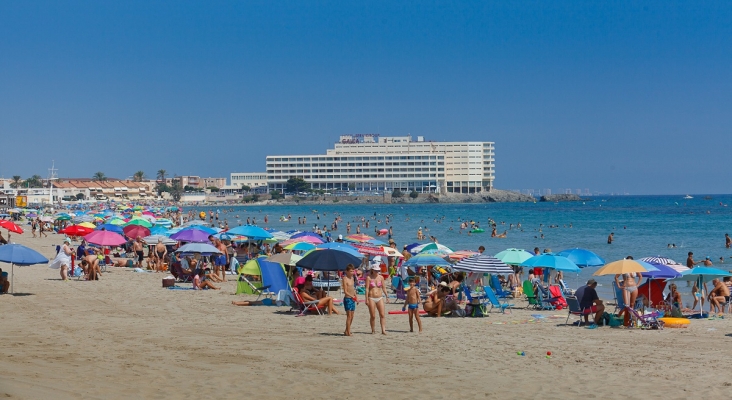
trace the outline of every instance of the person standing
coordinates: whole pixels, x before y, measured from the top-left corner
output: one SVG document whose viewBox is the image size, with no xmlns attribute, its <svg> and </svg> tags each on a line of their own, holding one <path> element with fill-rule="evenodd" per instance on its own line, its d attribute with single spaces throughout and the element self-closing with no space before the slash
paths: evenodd
<svg viewBox="0 0 732 400">
<path fill-rule="evenodd" d="M 344 336 L 352 336 L 351 330 L 351 326 L 355 313 L 356 305 L 358 300 L 355 285 L 354 272 L 355 268 L 352 264 L 348 264 L 345 271 L 345 275 L 342 279 L 342 286 L 344 294 L 344 298 L 343 303 L 347 318 Z"/>
<path fill-rule="evenodd" d="M 608 237 L 607 240 L 607 244 L 612 244 L 614 240 L 614 233 L 611 232 Z"/>
<path fill-rule="evenodd" d="M 142 239 L 139 235 L 133 243 L 133 250 L 135 253 L 137 257 L 137 264 L 136 262 L 137 268 L 142 268 L 142 261 L 144 260 L 143 243 Z"/>
<path fill-rule="evenodd" d="M 380 273 L 381 269 L 379 263 L 374 263 L 371 267 L 365 283 L 367 294 L 367 298 L 366 300 L 370 315 L 370 323 L 372 331 L 372 334 L 375 334 L 375 322 L 376 312 L 378 311 L 380 319 L 380 324 L 383 335 L 386 335 L 385 312 L 385 305 L 388 301 L 388 296 L 385 287 L 384 280 Z"/>
<path fill-rule="evenodd" d="M 726 232 L 725 237 L 725 244 L 726 248 L 730 248 L 732 245 L 732 238 Z"/>
<path fill-rule="evenodd" d="M 413 332 L 413 320 L 416 319 L 420 334 L 422 331 L 422 325 L 419 313 L 420 298 L 420 294 L 419 290 L 416 286 L 416 282 L 414 277 L 410 277 L 408 280 L 409 287 L 406 292 L 406 297 L 405 306 L 408 310 L 409 320 L 410 332 Z"/>
<path fill-rule="evenodd" d="M 71 265 L 71 257 L 72 251 L 70 238 L 66 237 L 63 242 L 63 245 L 49 267 L 54 269 L 59 267 L 61 279 L 64 281 L 68 281 L 68 269 Z"/>
<path fill-rule="evenodd" d="M 688 252 L 687 260 L 686 261 L 686 265 L 689 269 L 693 269 L 695 265 L 699 264 L 702 261 L 698 262 L 695 262 L 693 258 L 693 252 Z"/>
</svg>

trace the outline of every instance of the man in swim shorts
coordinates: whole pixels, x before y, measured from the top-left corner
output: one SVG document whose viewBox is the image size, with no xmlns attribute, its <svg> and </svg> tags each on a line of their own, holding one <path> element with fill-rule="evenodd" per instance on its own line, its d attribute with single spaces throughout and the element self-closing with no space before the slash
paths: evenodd
<svg viewBox="0 0 732 400">
<path fill-rule="evenodd" d="M 355 268 L 352 264 L 348 264 L 345 271 L 345 275 L 342 279 L 342 286 L 344 294 L 344 298 L 343 303 L 347 318 L 346 323 L 346 327 L 344 333 L 345 336 L 353 336 L 350 329 L 354 317 L 357 301 L 357 294 L 355 288 L 355 283 L 354 272 Z"/>
<path fill-rule="evenodd" d="M 720 314 L 724 314 L 724 309 L 730 298 L 730 291 L 728 287 L 722 282 L 718 279 L 714 279 L 711 283 L 715 286 L 710 292 L 709 296 L 710 306 L 710 312 L 714 312 Z"/>
<path fill-rule="evenodd" d="M 133 245 L 133 250 L 135 253 L 137 257 L 137 262 L 136 264 L 138 268 L 142 268 L 142 262 L 144 259 L 143 247 L 143 243 L 142 239 L 139 235 L 135 241 Z"/>
<path fill-rule="evenodd" d="M 585 286 L 578 288 L 575 295 L 579 302 L 580 308 L 585 312 L 583 312 L 585 324 L 588 324 L 588 315 L 595 312 L 594 324 L 587 326 L 591 329 L 596 328 L 602 318 L 605 307 L 603 303 L 599 298 L 595 289 L 597 287 L 597 283 L 594 279 L 590 279 Z"/>
</svg>

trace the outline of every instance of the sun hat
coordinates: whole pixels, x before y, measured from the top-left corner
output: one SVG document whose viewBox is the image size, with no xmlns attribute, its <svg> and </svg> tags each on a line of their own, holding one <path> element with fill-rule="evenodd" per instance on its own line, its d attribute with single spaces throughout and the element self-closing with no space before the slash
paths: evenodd
<svg viewBox="0 0 732 400">
<path fill-rule="evenodd" d="M 63 241 L 65 243 L 71 243 L 71 239 L 69 237 L 65 237 Z"/>
<path fill-rule="evenodd" d="M 376 263 L 373 263 L 370 268 L 372 270 L 381 271 L 381 269 L 380 264 Z"/>
<path fill-rule="evenodd" d="M 587 282 L 587 286 L 589 286 L 598 283 L 593 279 L 589 279 Z"/>
<path fill-rule="evenodd" d="M 444 282 L 440 282 L 439 286 L 446 287 L 448 287 L 448 284 L 447 283 L 443 281 Z"/>
<path fill-rule="evenodd" d="M 300 276 L 302 277 L 297 277 L 294 282 L 294 286 L 304 285 L 305 283 L 305 277 L 304 277 Z"/>
</svg>

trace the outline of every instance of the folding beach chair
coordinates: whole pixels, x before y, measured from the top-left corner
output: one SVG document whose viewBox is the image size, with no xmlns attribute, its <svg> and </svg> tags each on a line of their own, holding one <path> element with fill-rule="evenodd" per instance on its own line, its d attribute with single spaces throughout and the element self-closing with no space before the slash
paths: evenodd
<svg viewBox="0 0 732 400">
<path fill-rule="evenodd" d="M 505 314 L 505 310 L 508 309 L 510 310 L 515 304 L 509 304 L 505 298 L 503 303 L 500 302 L 491 288 L 487 286 L 484 286 L 484 289 L 488 302 L 484 303 L 484 305 L 490 304 L 491 306 L 490 312 L 493 308 L 497 308 L 501 310 L 501 312 Z"/>
<path fill-rule="evenodd" d="M 574 296 L 574 290 L 569 288 L 568 287 L 563 279 L 560 279 L 559 281 L 559 285 L 561 289 L 564 296 L 566 297 L 570 296 Z"/>
<path fill-rule="evenodd" d="M 559 285 L 550 285 L 548 289 L 549 289 L 549 293 L 552 298 L 556 300 L 551 303 L 558 309 L 562 309 L 567 307 L 567 303 L 561 288 Z"/>
<path fill-rule="evenodd" d="M 473 294 L 471 292 L 469 287 L 463 284 L 462 289 L 467 301 L 467 304 L 473 307 L 477 307 L 480 311 L 480 317 L 485 316 L 487 312 L 486 309 L 486 302 L 480 302 L 480 298 L 475 298 L 478 302 L 474 302 Z M 477 313 L 475 311 L 469 316 L 475 317 Z M 484 295 L 479 296 L 483 297 Z"/>
<path fill-rule="evenodd" d="M 537 296 L 540 303 L 540 308 L 543 310 L 553 310 L 557 307 L 553 304 L 557 302 L 557 297 L 551 297 L 548 291 L 541 285 L 537 285 Z"/>
<path fill-rule="evenodd" d="M 625 308 L 630 311 L 631 315 L 640 323 L 642 329 L 656 329 L 663 330 L 663 321 L 659 321 L 658 318 L 664 314 L 661 312 L 656 311 L 649 314 L 641 314 L 633 308 L 627 307 Z"/>
<path fill-rule="evenodd" d="M 575 297 L 571 296 L 566 298 L 567 305 L 569 310 L 567 319 L 564 324 L 567 325 L 569 320 L 570 316 L 575 315 L 580 317 L 577 326 L 580 326 L 582 321 L 581 317 L 585 315 L 592 315 L 591 309 L 587 308 L 584 309 L 580 307 L 579 300 Z"/>
<path fill-rule="evenodd" d="M 392 287 L 394 290 L 396 295 L 396 299 L 398 300 L 402 300 L 406 301 L 406 297 L 405 286 L 404 280 L 400 277 L 399 276 L 396 276 L 392 277 Z"/>
<path fill-rule="evenodd" d="M 303 316 L 308 311 L 315 311 L 319 315 L 323 315 L 322 309 L 326 306 L 318 306 L 319 301 L 316 300 L 312 301 L 305 302 L 301 296 L 297 288 L 292 288 L 292 293 L 297 303 L 300 310 L 299 316 Z"/>
<path fill-rule="evenodd" d="M 513 298 L 513 293 L 508 291 L 504 290 L 497 276 L 495 275 L 491 275 L 491 287 L 492 285 L 498 298 L 504 299 L 509 297 Z"/>
<path fill-rule="evenodd" d="M 270 298 L 273 294 L 267 289 L 271 289 L 271 285 L 261 286 L 257 286 L 246 278 L 245 274 L 239 274 L 239 282 L 248 285 L 252 292 L 252 294 L 257 294 L 258 296 L 255 301 L 258 301 L 261 296 L 264 295 Z M 236 294 L 239 294 L 240 292 L 238 289 Z"/>
<path fill-rule="evenodd" d="M 533 285 L 529 280 L 525 280 L 522 285 L 524 294 L 527 298 L 528 303 L 527 308 L 541 309 L 541 303 L 538 298 L 534 292 Z"/>
</svg>

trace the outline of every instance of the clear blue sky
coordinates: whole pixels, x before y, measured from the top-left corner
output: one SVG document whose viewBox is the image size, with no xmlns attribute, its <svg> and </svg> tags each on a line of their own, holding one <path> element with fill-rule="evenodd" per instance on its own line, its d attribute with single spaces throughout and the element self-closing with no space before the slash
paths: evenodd
<svg viewBox="0 0 732 400">
<path fill-rule="evenodd" d="M 152 177 L 159 168 L 170 173 L 228 177 L 229 172 L 263 171 L 266 154 L 322 153 L 343 133 L 422 134 L 429 140 L 495 140 L 497 188 L 585 188 L 636 193 L 732 193 L 729 162 L 732 115 L 732 3 L 720 1 L 594 2 L 561 1 L 397 2 L 301 2 L 147 2 L 13 2 L 0 2 L 0 175 L 46 175 L 53 158 L 63 177 L 90 177 L 96 170 L 121 179 L 141 169 Z"/>
</svg>

